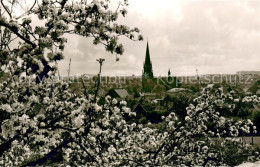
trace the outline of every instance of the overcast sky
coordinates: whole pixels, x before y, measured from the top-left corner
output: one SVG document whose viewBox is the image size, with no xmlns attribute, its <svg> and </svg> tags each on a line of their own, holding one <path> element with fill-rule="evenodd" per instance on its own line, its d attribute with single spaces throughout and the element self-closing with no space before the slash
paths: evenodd
<svg viewBox="0 0 260 167">
<path fill-rule="evenodd" d="M 260 1 L 220 0 L 183 0 L 179 1 L 173 0 L 129 0 L 128 14 L 126 18 L 120 19 L 120 23 L 126 24 L 130 27 L 139 27 L 145 40 L 140 42 L 135 42 L 122 38 L 121 41 L 125 48 L 124 55 L 120 56 L 120 61 L 116 62 L 116 56 L 106 52 L 103 45 L 94 46 L 91 40 L 79 37 L 69 37 L 65 50 L 65 60 L 59 63 L 59 70 L 62 75 L 66 75 L 70 58 L 72 59 L 71 72 L 72 75 L 81 74 L 96 74 L 99 68 L 96 59 L 101 57 L 106 59 L 103 68 L 103 75 L 141 75 L 145 57 L 146 45 L 148 38 L 150 49 L 150 53 L 153 66 L 153 71 L 156 76 L 162 75 L 166 75 L 169 67 L 173 75 L 195 75 L 198 68 L 200 74 L 212 74 L 216 73 L 221 74 L 233 73 L 243 70 L 260 70 Z"/>
</svg>

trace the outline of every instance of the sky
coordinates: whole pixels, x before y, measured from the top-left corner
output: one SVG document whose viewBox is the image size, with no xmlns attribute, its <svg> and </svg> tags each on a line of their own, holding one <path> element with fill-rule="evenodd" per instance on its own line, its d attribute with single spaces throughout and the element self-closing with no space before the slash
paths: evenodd
<svg viewBox="0 0 260 167">
<path fill-rule="evenodd" d="M 141 75 L 145 58 L 146 46 L 147 40 L 149 43 L 151 60 L 153 67 L 154 76 L 166 76 L 169 68 L 171 71 L 172 75 L 178 76 L 189 75 L 195 75 L 197 68 L 200 74 L 233 74 L 239 71 L 260 71 L 260 0 L 243 1 L 239 0 L 138 0 L 129 0 L 128 15 L 124 18 L 120 18 L 118 22 L 131 27 L 138 27 L 145 40 L 136 42 L 130 40 L 123 37 L 120 40 L 124 46 L 125 51 L 123 55 L 119 56 L 120 60 L 116 62 L 116 55 L 106 52 L 104 46 L 100 44 L 95 47 L 92 43 L 92 39 L 88 39 L 77 36 L 69 36 L 67 44 L 64 51 L 65 59 L 59 63 L 59 70 L 62 75 L 67 75 L 68 64 L 71 57 L 71 75 L 90 74 L 97 74 L 99 69 L 99 65 L 96 59 L 101 58 L 106 58 L 102 70 L 104 75 L 111 75 L 115 76 L 120 75 Z"/>
</svg>

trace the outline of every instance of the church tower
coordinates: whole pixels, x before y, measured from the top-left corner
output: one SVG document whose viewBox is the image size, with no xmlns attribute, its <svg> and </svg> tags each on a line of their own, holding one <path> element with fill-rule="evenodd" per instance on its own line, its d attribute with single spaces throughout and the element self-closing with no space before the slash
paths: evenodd
<svg viewBox="0 0 260 167">
<path fill-rule="evenodd" d="M 147 79 L 149 78 L 150 79 L 154 78 L 153 77 L 152 63 L 150 59 L 149 47 L 148 42 L 147 40 L 146 55 L 145 60 L 143 68 L 143 72 L 142 76 Z"/>
<path fill-rule="evenodd" d="M 170 68 L 169 67 L 168 73 L 168 77 L 167 81 L 170 82 L 172 81 Z"/>
</svg>

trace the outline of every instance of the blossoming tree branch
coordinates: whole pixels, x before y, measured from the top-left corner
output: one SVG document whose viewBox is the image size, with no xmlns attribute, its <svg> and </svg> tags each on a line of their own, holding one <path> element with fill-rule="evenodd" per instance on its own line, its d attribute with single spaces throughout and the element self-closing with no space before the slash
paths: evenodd
<svg viewBox="0 0 260 167">
<path fill-rule="evenodd" d="M 63 59 L 63 51 L 67 40 L 65 36 L 67 34 L 74 34 L 93 39 L 93 45 L 101 44 L 105 45 L 106 50 L 112 53 L 123 54 L 124 50 L 122 44 L 118 43 L 118 37 L 124 36 L 132 40 L 142 40 L 142 36 L 138 34 L 140 29 L 136 28 L 131 29 L 125 25 L 118 24 L 117 20 L 120 15 L 124 17 L 127 12 L 125 8 L 128 4 L 127 1 L 119 1 L 118 6 L 114 10 L 110 9 L 110 1 L 106 0 L 100 1 L 95 0 L 88 3 L 86 0 L 77 1 L 65 0 L 60 1 L 42 0 L 44 1 L 35 0 L 31 6 L 25 6 L 22 1 L 15 1 L 1 0 L 1 14 L 0 18 L 1 34 L 1 65 L 7 65 L 11 61 L 16 64 L 14 73 L 18 74 L 25 71 L 27 75 L 38 74 L 38 81 L 48 76 L 49 72 L 53 71 L 56 68 L 49 63 Z M 37 24 L 33 22 L 32 17 L 38 17 Z M 12 45 L 12 41 L 18 43 L 17 45 Z M 19 58 L 21 64 L 17 66 Z M 25 4 L 30 2 L 32 1 L 24 1 Z"/>
</svg>

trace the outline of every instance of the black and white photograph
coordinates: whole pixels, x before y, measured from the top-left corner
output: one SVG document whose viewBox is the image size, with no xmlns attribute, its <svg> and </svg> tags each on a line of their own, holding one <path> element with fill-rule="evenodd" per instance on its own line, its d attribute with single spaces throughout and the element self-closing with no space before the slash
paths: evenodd
<svg viewBox="0 0 260 167">
<path fill-rule="evenodd" d="M 250 167 L 260 166 L 260 0 L 0 0 L 0 167 L 27 167 L 38 166 L 47 167 L 89 166 L 94 167 L 149 166 L 227 166 Z"/>
</svg>

